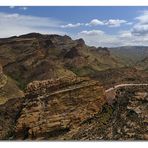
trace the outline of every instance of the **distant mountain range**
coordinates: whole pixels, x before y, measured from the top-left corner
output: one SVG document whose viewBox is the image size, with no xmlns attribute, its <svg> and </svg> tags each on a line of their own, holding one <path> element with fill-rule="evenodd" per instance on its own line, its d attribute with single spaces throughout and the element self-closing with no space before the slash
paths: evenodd
<svg viewBox="0 0 148 148">
<path fill-rule="evenodd" d="M 122 62 L 127 65 L 133 65 L 137 63 L 137 62 L 141 62 L 143 60 L 148 57 L 148 47 L 146 46 L 121 46 L 123 47 L 110 48 L 109 50 L 111 53 L 112 54 L 119 57 Z"/>
</svg>

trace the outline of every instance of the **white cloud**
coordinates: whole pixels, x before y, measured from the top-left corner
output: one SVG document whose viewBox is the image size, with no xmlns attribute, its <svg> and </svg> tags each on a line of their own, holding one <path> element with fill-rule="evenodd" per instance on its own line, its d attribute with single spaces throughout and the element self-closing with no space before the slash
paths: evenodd
<svg viewBox="0 0 148 148">
<path fill-rule="evenodd" d="M 135 18 L 135 19 L 137 22 L 133 27 L 131 32 L 132 32 L 133 35 L 138 36 L 144 36 L 148 35 L 148 11 L 143 11 L 141 15 Z"/>
<path fill-rule="evenodd" d="M 132 34 L 138 36 L 143 36 L 148 35 L 148 24 L 146 25 L 141 24 L 137 24 L 133 26 L 135 27 L 132 28 Z"/>
<path fill-rule="evenodd" d="M 105 24 L 101 21 L 97 19 L 94 19 L 92 20 L 88 23 L 86 23 L 86 26 L 94 26 L 103 25 Z"/>
<path fill-rule="evenodd" d="M 92 26 L 105 25 L 111 27 L 118 27 L 122 25 L 120 24 L 125 24 L 129 25 L 133 24 L 130 22 L 126 22 L 128 21 L 120 19 L 116 19 L 102 20 L 94 19 L 92 20 L 88 23 L 86 23 L 86 26 Z"/>
<path fill-rule="evenodd" d="M 117 45 L 119 41 L 115 36 L 107 34 L 103 31 L 101 30 L 94 30 L 86 31 L 87 30 L 83 31 L 79 33 L 78 32 L 77 38 L 83 38 L 85 40 L 86 44 L 93 46 L 115 46 Z"/>
<path fill-rule="evenodd" d="M 95 46 L 99 47 L 98 46 L 108 47 L 125 46 L 141 46 L 139 45 L 143 46 L 145 46 L 143 45 L 148 46 L 148 35 L 146 36 L 141 36 L 143 37 L 136 36 L 131 33 L 131 30 L 128 30 L 120 31 L 115 34 L 109 34 L 104 32 L 100 30 L 96 31 L 98 30 L 93 31 L 95 30 L 92 30 L 88 31 L 83 31 L 77 34 L 76 38 L 83 38 L 85 40 L 86 44 L 91 46 Z"/>
<path fill-rule="evenodd" d="M 88 26 L 92 27 L 97 26 L 101 26 L 105 25 L 109 27 L 119 27 L 121 24 L 132 25 L 132 22 L 127 22 L 126 20 L 114 19 L 104 20 L 94 19 L 92 20 L 88 23 L 76 23 L 74 24 L 70 23 L 65 25 L 61 25 L 61 28 L 74 28 L 82 26 Z"/>
<path fill-rule="evenodd" d="M 141 15 L 135 18 L 137 21 L 138 19 L 138 23 L 141 24 L 148 24 L 148 11 L 143 11 Z"/>
<path fill-rule="evenodd" d="M 100 30 L 89 30 L 91 31 L 84 30 L 86 31 L 82 31 L 78 34 L 83 35 L 93 36 L 100 35 L 104 34 L 104 32 Z"/>
<path fill-rule="evenodd" d="M 132 35 L 130 31 L 120 31 L 119 33 L 119 37 L 122 38 L 128 38 L 132 37 Z"/>
<path fill-rule="evenodd" d="M 148 46 L 148 11 L 143 11 L 141 15 L 135 18 L 135 21 L 131 22 L 131 21 L 129 22 L 123 19 L 112 19 L 99 21 L 103 23 L 99 23 L 96 18 L 95 22 L 94 20 L 94 25 L 88 25 L 91 23 L 84 24 L 87 26 L 97 26 L 101 24 L 105 26 L 112 27 L 118 27 L 122 25 L 122 24 L 127 25 L 128 25 L 129 29 L 125 30 L 119 30 L 118 32 L 114 32 L 114 34 L 109 34 L 101 30 L 84 30 L 78 33 L 76 37 L 77 38 L 83 38 L 85 41 L 87 45 L 96 46 L 105 46 L 109 47 L 122 46 Z"/>
<path fill-rule="evenodd" d="M 5 13 L 0 13 L 0 37 L 7 37 L 15 35 L 19 35 L 32 32 L 36 32 L 50 34 L 54 33 L 59 34 L 65 34 L 65 32 L 61 31 L 59 28 L 59 27 L 63 22 L 51 18 L 43 17 L 39 17 L 27 15 L 22 15 L 15 13 L 11 14 Z"/>
<path fill-rule="evenodd" d="M 73 24 L 70 23 L 66 25 L 61 25 L 61 28 L 75 28 L 83 25 L 84 24 L 80 23 Z"/>
<path fill-rule="evenodd" d="M 114 19 L 110 19 L 104 23 L 106 24 L 106 25 L 110 27 L 118 27 L 122 24 L 124 24 L 128 22 L 126 20 Z"/>
<path fill-rule="evenodd" d="M 88 23 L 78 23 L 74 24 L 70 23 L 65 25 L 61 25 L 61 28 L 74 28 L 82 26 L 91 26 L 92 27 L 97 26 L 101 26 L 105 25 L 111 27 L 118 27 L 122 24 L 132 25 L 132 22 L 127 22 L 126 20 L 114 19 L 104 20 L 94 19 L 92 20 Z"/>
</svg>

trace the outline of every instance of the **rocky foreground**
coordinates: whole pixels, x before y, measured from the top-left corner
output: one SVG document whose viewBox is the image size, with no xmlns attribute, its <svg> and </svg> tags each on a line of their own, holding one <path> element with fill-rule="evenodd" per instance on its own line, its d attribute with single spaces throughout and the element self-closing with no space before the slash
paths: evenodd
<svg viewBox="0 0 148 148">
<path fill-rule="evenodd" d="M 4 104 L 0 105 L 0 139 L 25 140 L 148 140 L 147 129 L 148 101 L 148 97 L 147 86 L 140 87 L 124 88 L 120 88 L 117 92 L 116 96 L 111 105 L 110 102 L 109 104 L 104 90 L 97 81 L 91 79 L 86 77 L 78 77 L 75 76 L 71 77 L 65 77 L 56 79 L 51 79 L 40 81 L 35 81 L 29 84 L 26 89 L 25 97 L 19 98 L 11 99 Z"/>
<path fill-rule="evenodd" d="M 58 79 L 54 81 L 50 80 L 38 82 L 38 81 L 32 83 L 28 85 L 26 98 L 23 105 L 24 106 L 20 113 L 19 117 L 16 124 L 16 138 L 21 139 L 32 139 L 41 138 L 45 139 L 56 138 L 62 134 L 69 132 L 73 129 L 77 129 L 83 122 L 87 120 L 93 116 L 101 110 L 102 105 L 106 103 L 105 98 L 104 92 L 103 90 L 96 81 L 91 80 L 87 78 L 81 78 L 73 77 L 75 78 Z"/>
<path fill-rule="evenodd" d="M 85 123 L 78 132 L 74 134 L 71 138 L 77 140 L 81 139 L 82 140 L 134 140 L 148 140 L 148 127 L 147 129 L 148 121 L 148 90 L 148 86 L 144 86 L 140 88 L 139 87 L 125 88 L 119 89 L 117 93 L 116 97 L 114 101 L 111 106 L 107 104 L 102 108 L 104 109 L 93 118 Z"/>
<path fill-rule="evenodd" d="M 11 127 L 7 127 L 7 131 L 9 128 L 9 132 L 1 135 L 1 139 L 6 138 L 13 135 L 13 139 L 58 139 L 58 136 L 63 135 L 63 134 L 79 128 L 83 122 L 87 121 L 90 118 L 96 114 L 101 111 L 102 107 L 106 102 L 105 96 L 103 88 L 99 85 L 97 81 L 93 81 L 88 78 L 70 77 L 72 78 L 64 78 L 53 80 L 36 81 L 31 83 L 27 86 L 25 98 L 19 98 L 19 101 L 12 107 L 8 105 L 12 104 L 11 100 L 1 106 L 0 107 L 2 111 L 1 116 L 5 119 L 1 123 L 1 133 L 6 133 L 5 128 L 7 121 L 5 118 L 7 117 L 9 122 L 14 123 L 13 128 L 11 123 Z M 4 109 L 7 105 L 7 109 L 5 111 Z"/>
</svg>

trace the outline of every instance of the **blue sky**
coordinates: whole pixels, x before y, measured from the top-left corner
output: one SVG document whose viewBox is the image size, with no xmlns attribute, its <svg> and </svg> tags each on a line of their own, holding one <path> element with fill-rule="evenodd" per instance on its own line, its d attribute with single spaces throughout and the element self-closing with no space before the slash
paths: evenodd
<svg viewBox="0 0 148 148">
<path fill-rule="evenodd" d="M 37 32 L 45 34 L 58 34 L 62 35 L 66 34 L 72 37 L 73 39 L 82 38 L 85 40 L 86 44 L 96 46 L 113 46 L 136 45 L 148 45 L 148 7 L 111 7 L 107 6 L 101 7 L 97 6 L 93 7 L 57 7 L 59 6 L 53 7 L 23 7 L 25 6 L 19 7 L 15 7 L 0 7 L 0 37 L 7 37 L 15 35 L 19 35 L 31 32 Z"/>
</svg>

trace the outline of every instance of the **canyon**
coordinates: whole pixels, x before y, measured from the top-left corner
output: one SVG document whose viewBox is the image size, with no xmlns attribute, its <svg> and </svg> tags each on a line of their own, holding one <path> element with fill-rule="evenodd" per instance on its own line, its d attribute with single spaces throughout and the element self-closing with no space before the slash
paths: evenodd
<svg viewBox="0 0 148 148">
<path fill-rule="evenodd" d="M 113 54 L 107 47 L 91 47 L 85 44 L 83 39 L 72 40 L 69 36 L 51 35 L 44 35 L 36 33 L 32 33 L 24 35 L 11 37 L 10 38 L 0 39 L 0 139 L 3 140 L 148 140 L 147 128 L 148 87 L 148 83 L 147 60 L 143 60 L 139 59 L 134 65 L 127 63 L 128 60 L 123 61 L 121 57 Z"/>
</svg>

